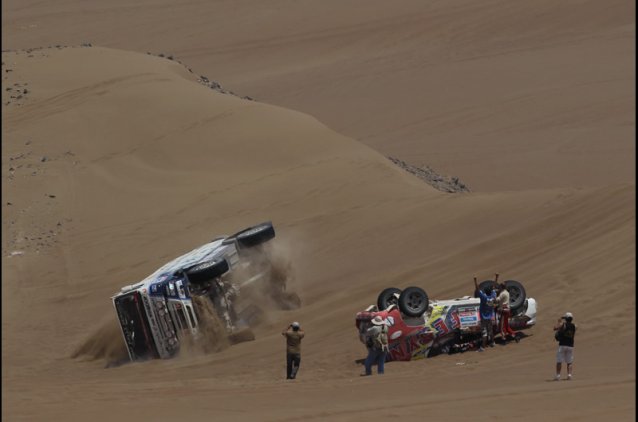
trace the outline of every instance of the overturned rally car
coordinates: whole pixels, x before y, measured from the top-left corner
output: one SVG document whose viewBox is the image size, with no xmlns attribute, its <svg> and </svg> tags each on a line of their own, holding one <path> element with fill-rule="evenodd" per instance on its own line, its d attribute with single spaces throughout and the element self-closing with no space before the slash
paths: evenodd
<svg viewBox="0 0 638 422">
<path fill-rule="evenodd" d="M 461 346 L 481 338 L 481 318 L 479 310 L 480 298 L 468 296 L 449 300 L 430 300 L 424 290 L 418 287 L 409 287 L 403 290 L 395 288 L 387 288 L 380 293 L 376 304 L 356 314 L 356 325 L 360 340 L 364 345 L 366 341 L 365 332 L 371 325 L 372 318 L 379 316 L 384 320 L 388 327 L 389 352 L 387 356 L 387 361 L 405 361 L 430 357 L 443 353 L 449 353 Z M 510 327 L 516 331 L 532 327 L 536 322 L 536 299 L 526 297 L 526 293 L 521 283 L 514 280 L 507 280 L 505 285 L 510 294 L 510 302 L 511 316 L 509 320 Z M 479 285 L 479 289 L 497 284 L 492 280 L 486 280 Z M 497 322 L 494 318 L 492 322 L 496 333 Z"/>
<path fill-rule="evenodd" d="M 269 298 L 283 309 L 292 309 L 300 306 L 299 297 L 294 293 L 286 291 L 286 274 L 274 266 L 270 240 L 275 237 L 274 227 L 269 221 L 240 231 L 230 236 L 221 236 L 169 262 L 139 283 L 125 286 L 112 299 L 131 361 L 155 358 L 170 358 L 178 352 L 181 343 L 188 338 L 198 338 L 201 312 L 194 297 L 199 296 L 210 301 L 229 336 L 242 331 L 244 339 L 253 339 L 250 324 L 258 322 L 262 310 L 249 298 Z"/>
</svg>

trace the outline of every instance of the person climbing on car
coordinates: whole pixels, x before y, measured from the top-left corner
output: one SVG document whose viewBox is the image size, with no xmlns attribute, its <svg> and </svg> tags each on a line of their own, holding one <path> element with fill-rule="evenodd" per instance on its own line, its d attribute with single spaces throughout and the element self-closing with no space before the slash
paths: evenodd
<svg viewBox="0 0 638 422">
<path fill-rule="evenodd" d="M 509 304 L 510 302 L 510 295 L 504 283 L 499 283 L 497 289 L 498 295 L 496 299 L 499 327 L 499 331 L 503 340 L 514 339 L 517 343 L 519 339 L 509 325 L 509 320 L 511 313 Z"/>
<path fill-rule="evenodd" d="M 494 305 L 496 298 L 496 294 L 491 286 L 487 286 L 482 290 L 479 289 L 476 276 L 474 280 L 475 287 L 478 292 L 480 299 L 480 305 L 479 309 L 480 313 L 482 334 L 482 344 L 477 351 L 483 352 L 489 343 L 491 348 L 494 346 L 493 323 L 492 321 L 494 316 Z"/>
<path fill-rule="evenodd" d="M 556 381 L 560 380 L 562 367 L 563 362 L 567 364 L 567 380 L 572 380 L 574 339 L 576 330 L 576 326 L 573 322 L 573 316 L 571 312 L 566 312 L 563 317 L 560 318 L 554 327 L 555 337 L 559 344 L 557 355 L 556 371 L 554 379 Z"/>
<path fill-rule="evenodd" d="M 387 325 L 383 318 L 379 316 L 376 316 L 371 320 L 372 326 L 366 330 L 366 346 L 368 350 L 368 354 L 364 362 L 365 372 L 362 376 L 367 376 L 372 375 L 372 365 L 377 364 L 377 372 L 379 375 L 384 374 L 384 366 L 388 351 L 388 330 Z"/>
<path fill-rule="evenodd" d="M 300 327 L 299 322 L 294 322 L 281 332 L 286 339 L 286 379 L 295 379 L 300 366 L 301 356 L 301 341 L 305 335 L 304 331 Z"/>
</svg>

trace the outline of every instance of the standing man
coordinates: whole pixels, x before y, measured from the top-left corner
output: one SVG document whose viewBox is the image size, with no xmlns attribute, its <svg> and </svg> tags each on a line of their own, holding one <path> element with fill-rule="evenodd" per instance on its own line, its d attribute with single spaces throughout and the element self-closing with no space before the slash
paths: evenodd
<svg viewBox="0 0 638 422">
<path fill-rule="evenodd" d="M 509 336 L 518 342 L 519 340 L 515 333 L 509 325 L 509 320 L 511 313 L 509 305 L 510 301 L 510 295 L 504 283 L 498 284 L 498 295 L 496 299 L 499 324 L 499 329 L 502 339 L 507 340 Z"/>
<path fill-rule="evenodd" d="M 366 344 L 368 351 L 368 355 L 365 360 L 364 364 L 366 373 L 361 375 L 367 376 L 372 375 L 372 365 L 376 363 L 377 365 L 377 372 L 379 375 L 384 374 L 384 364 L 387 356 L 388 350 L 387 324 L 381 316 L 375 316 L 371 321 L 372 325 L 366 332 Z"/>
<path fill-rule="evenodd" d="M 576 326 L 572 321 L 574 316 L 570 312 L 566 312 L 564 316 L 560 319 L 554 327 L 555 335 L 556 339 L 559 343 L 557 354 L 556 372 L 554 380 L 556 381 L 560 380 L 562 365 L 564 361 L 567 365 L 567 380 L 572 380 L 573 356 L 574 341 Z"/>
<path fill-rule="evenodd" d="M 480 299 L 480 306 L 479 308 L 481 320 L 482 338 L 482 344 L 478 351 L 482 353 L 489 342 L 490 347 L 494 346 L 493 324 L 494 310 L 494 303 L 496 299 L 496 295 L 491 286 L 485 287 L 483 291 L 479 290 L 476 276 L 474 280 L 475 287 L 478 292 Z"/>
<path fill-rule="evenodd" d="M 294 322 L 282 331 L 282 335 L 286 337 L 287 348 L 286 349 L 287 375 L 286 379 L 295 379 L 300 365 L 300 349 L 301 341 L 304 337 L 305 333 L 300 327 L 299 322 Z"/>
</svg>

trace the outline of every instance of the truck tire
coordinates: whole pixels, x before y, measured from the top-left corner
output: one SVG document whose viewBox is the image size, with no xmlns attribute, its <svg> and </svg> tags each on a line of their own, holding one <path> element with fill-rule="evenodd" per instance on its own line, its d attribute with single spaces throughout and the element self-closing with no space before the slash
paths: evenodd
<svg viewBox="0 0 638 422">
<path fill-rule="evenodd" d="M 497 283 L 493 280 L 486 280 L 481 282 L 478 286 L 479 290 L 475 290 L 474 295 L 474 297 L 479 297 L 478 291 L 480 290 L 480 291 L 484 290 L 485 287 L 491 287 L 492 289 L 496 289 L 497 285 Z"/>
<path fill-rule="evenodd" d="M 396 294 L 400 295 L 402 291 L 397 288 L 391 287 L 383 290 L 379 295 L 377 301 L 377 307 L 379 311 L 385 310 L 391 305 L 393 304 L 398 306 L 398 298 L 394 295 Z"/>
<path fill-rule="evenodd" d="M 399 297 L 398 305 L 402 313 L 411 317 L 418 317 L 422 316 L 428 308 L 429 303 L 429 299 L 425 291 L 418 287 L 409 287 L 404 289 Z"/>
<path fill-rule="evenodd" d="M 231 236 L 236 240 L 240 248 L 250 248 L 264 243 L 274 238 L 275 236 L 275 231 L 271 222 L 265 222 L 260 224 L 247 228 Z"/>
<path fill-rule="evenodd" d="M 522 284 L 515 280 L 508 280 L 504 282 L 506 288 L 510 294 L 510 308 L 513 313 L 521 307 L 524 303 L 526 299 L 526 292 Z"/>
<path fill-rule="evenodd" d="M 191 267 L 184 271 L 190 283 L 202 283 L 213 279 L 220 276 L 229 271 L 229 263 L 224 259 L 221 260 L 204 262 Z"/>
</svg>

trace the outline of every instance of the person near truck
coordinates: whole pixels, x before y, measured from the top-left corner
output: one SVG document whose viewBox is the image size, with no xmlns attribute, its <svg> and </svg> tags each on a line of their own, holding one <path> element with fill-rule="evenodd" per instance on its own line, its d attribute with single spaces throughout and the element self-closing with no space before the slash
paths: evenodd
<svg viewBox="0 0 638 422">
<path fill-rule="evenodd" d="M 496 300 L 499 325 L 499 329 L 502 339 L 506 340 L 509 338 L 518 341 L 519 340 L 515 332 L 510 328 L 509 321 L 511 314 L 510 305 L 510 295 L 504 283 L 500 283 L 497 288 L 498 294 Z"/>
<path fill-rule="evenodd" d="M 300 366 L 301 356 L 301 341 L 305 335 L 304 331 L 301 328 L 299 322 L 294 322 L 281 332 L 286 339 L 286 379 L 295 379 Z"/>
<path fill-rule="evenodd" d="M 384 366 L 388 351 L 388 340 L 387 333 L 388 331 L 387 324 L 381 316 L 375 316 L 371 321 L 372 326 L 366 330 L 366 346 L 368 350 L 368 354 L 364 362 L 365 370 L 364 376 L 372 375 L 372 365 L 377 364 L 377 373 L 380 375 L 384 374 Z"/>
<path fill-rule="evenodd" d="M 496 298 L 496 294 L 494 291 L 492 286 L 487 286 L 482 290 L 479 289 L 476 277 L 474 277 L 474 284 L 480 298 L 480 303 L 479 310 L 481 322 L 482 340 L 482 344 L 477 351 L 483 352 L 489 343 L 490 347 L 494 347 L 493 321 L 494 313 L 494 306 Z"/>
<path fill-rule="evenodd" d="M 554 327 L 555 337 L 559 344 L 557 354 L 556 372 L 555 375 L 554 380 L 558 381 L 561 377 L 562 363 L 567 363 L 567 380 L 572 380 L 574 340 L 576 330 L 576 326 L 573 322 L 573 316 L 571 312 L 566 312 L 563 317 L 560 318 Z"/>
</svg>

